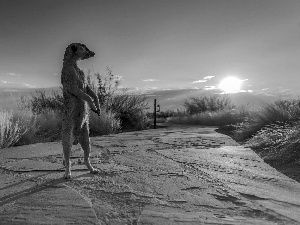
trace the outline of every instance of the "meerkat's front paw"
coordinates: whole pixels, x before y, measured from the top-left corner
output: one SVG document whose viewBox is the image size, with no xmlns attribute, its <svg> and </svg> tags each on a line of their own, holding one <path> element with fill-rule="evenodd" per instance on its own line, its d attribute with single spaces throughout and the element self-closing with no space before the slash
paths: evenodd
<svg viewBox="0 0 300 225">
<path fill-rule="evenodd" d="M 67 172 L 64 174 L 64 178 L 67 179 L 71 179 L 71 172 Z"/>
<path fill-rule="evenodd" d="M 91 110 L 97 114 L 99 117 L 101 113 L 101 110 L 99 109 L 96 110 L 92 109 Z"/>
<path fill-rule="evenodd" d="M 98 169 L 93 168 L 89 171 L 91 172 L 89 173 L 96 174 L 100 173 L 100 170 Z"/>
<path fill-rule="evenodd" d="M 73 144 L 74 145 L 78 145 L 79 141 L 77 138 L 73 141 L 72 145 Z"/>
</svg>

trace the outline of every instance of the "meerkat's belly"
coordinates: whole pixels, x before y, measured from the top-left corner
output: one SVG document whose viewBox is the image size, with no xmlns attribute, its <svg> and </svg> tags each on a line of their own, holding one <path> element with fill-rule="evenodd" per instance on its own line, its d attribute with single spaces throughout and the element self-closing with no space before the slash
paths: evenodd
<svg viewBox="0 0 300 225">
<path fill-rule="evenodd" d="M 78 124 L 82 125 L 83 123 L 88 121 L 88 106 L 86 102 L 80 99 L 76 99 L 74 107 L 74 119 Z"/>
<path fill-rule="evenodd" d="M 65 102 L 64 107 L 65 105 L 64 112 L 64 116 L 63 120 L 68 121 L 72 121 L 75 126 L 75 129 L 77 129 L 82 126 L 85 122 L 88 122 L 88 106 L 86 102 L 74 96 L 70 95 L 69 96 L 65 96 Z"/>
</svg>

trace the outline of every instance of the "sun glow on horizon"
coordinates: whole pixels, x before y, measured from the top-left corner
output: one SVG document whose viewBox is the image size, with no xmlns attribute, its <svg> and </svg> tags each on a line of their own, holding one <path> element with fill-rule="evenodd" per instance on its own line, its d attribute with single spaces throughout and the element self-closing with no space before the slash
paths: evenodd
<svg viewBox="0 0 300 225">
<path fill-rule="evenodd" d="M 227 77 L 223 79 L 218 86 L 219 90 L 220 89 L 226 93 L 236 93 L 240 91 L 241 90 L 242 80 L 239 79 L 235 77 Z"/>
</svg>

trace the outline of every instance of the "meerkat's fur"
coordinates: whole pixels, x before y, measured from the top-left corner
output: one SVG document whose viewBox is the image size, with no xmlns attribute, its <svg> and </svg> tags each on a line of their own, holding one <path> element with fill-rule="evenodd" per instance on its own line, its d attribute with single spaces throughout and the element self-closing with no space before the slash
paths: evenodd
<svg viewBox="0 0 300 225">
<path fill-rule="evenodd" d="M 88 106 L 95 112 L 100 115 L 99 101 L 97 96 L 87 84 L 85 76 L 83 72 L 77 65 L 78 61 L 94 57 L 95 53 L 89 50 L 84 44 L 78 43 L 72 43 L 67 47 L 64 55 L 62 72 L 61 75 L 61 81 L 63 88 L 63 96 L 64 106 L 62 124 L 62 141 L 64 157 L 65 171 L 64 177 L 67 179 L 71 179 L 71 171 L 70 156 L 72 144 L 76 144 L 79 142 L 84 152 L 84 162 L 91 173 L 98 173 L 99 171 L 90 164 L 89 157 L 91 149 L 89 135 L 89 115 Z"/>
</svg>

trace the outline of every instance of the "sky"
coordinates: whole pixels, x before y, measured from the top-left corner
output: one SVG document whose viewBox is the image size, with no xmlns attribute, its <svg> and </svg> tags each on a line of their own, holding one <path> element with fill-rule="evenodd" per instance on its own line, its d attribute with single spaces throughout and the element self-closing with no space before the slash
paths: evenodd
<svg viewBox="0 0 300 225">
<path fill-rule="evenodd" d="M 104 74 L 107 67 L 111 68 L 114 74 L 122 77 L 121 86 L 130 89 L 142 90 L 195 88 L 196 89 L 217 89 L 225 77 L 235 77 L 240 85 L 239 91 L 258 93 L 283 93 L 287 92 L 300 93 L 300 0 L 146 0 L 63 0 L 0 0 L 0 90 L 21 87 L 29 88 L 40 87 L 53 87 L 60 86 L 60 78 L 64 52 L 69 43 L 76 42 L 86 43 L 87 47 L 96 53 L 95 57 L 78 63 L 81 68 Z"/>
</svg>

